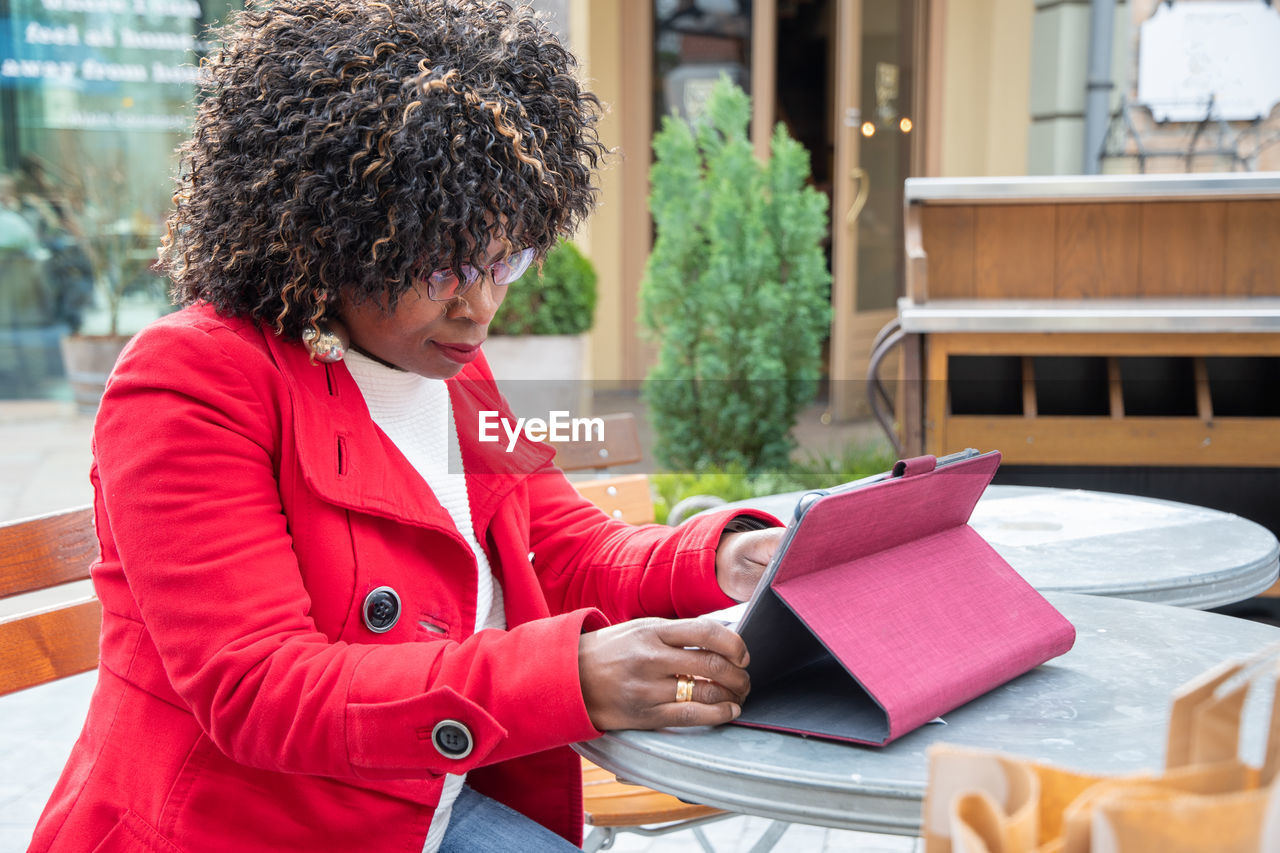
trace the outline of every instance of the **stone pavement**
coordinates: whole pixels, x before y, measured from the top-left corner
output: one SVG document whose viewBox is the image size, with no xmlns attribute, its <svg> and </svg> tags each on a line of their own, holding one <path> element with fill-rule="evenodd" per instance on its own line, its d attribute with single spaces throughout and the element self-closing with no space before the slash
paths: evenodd
<svg viewBox="0 0 1280 853">
<path fill-rule="evenodd" d="M 90 502 L 93 494 L 88 478 L 92 416 L 77 414 L 72 403 L 48 401 L 0 401 L 0 520 L 12 520 Z"/>
<path fill-rule="evenodd" d="M 0 698 L 0 853 L 25 850 L 34 825 L 81 725 L 95 680 L 93 672 Z M 0 401 L 0 521 L 26 517 L 89 502 L 93 496 L 88 480 L 92 418 L 75 412 L 70 403 L 54 402 Z M 908 853 L 917 847 L 914 840 L 802 826 L 791 826 L 773 849 L 790 853 Z M 807 412 L 797 432 L 804 447 L 833 452 L 845 441 L 876 440 L 879 431 L 865 423 L 837 426 L 823 425 L 820 408 Z M 769 824 L 761 818 L 738 817 L 708 825 L 705 830 L 717 852 L 747 851 Z M 623 853 L 701 853 L 701 848 L 690 831 L 652 839 L 624 833 L 611 850 Z"/>
</svg>

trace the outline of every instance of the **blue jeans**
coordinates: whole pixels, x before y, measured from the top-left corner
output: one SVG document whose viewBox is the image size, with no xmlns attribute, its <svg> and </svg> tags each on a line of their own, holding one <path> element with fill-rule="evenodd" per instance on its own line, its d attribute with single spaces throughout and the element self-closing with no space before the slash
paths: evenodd
<svg viewBox="0 0 1280 853">
<path fill-rule="evenodd" d="M 543 826 L 502 804 L 464 786 L 453 804 L 451 817 L 440 847 L 440 853 L 507 853 L 512 850 L 521 853 L 567 853 L 581 850 Z"/>
</svg>

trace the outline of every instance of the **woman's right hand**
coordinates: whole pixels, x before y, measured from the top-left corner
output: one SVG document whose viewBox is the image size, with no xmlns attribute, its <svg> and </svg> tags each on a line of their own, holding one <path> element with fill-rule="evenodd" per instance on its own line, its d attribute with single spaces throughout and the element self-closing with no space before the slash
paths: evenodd
<svg viewBox="0 0 1280 853">
<path fill-rule="evenodd" d="M 647 618 L 635 620 L 581 635 L 579 646 L 579 670 L 583 697 L 591 722 L 599 730 L 626 729 L 651 729 L 669 726 L 717 725 L 735 719 L 749 690 L 749 679 L 745 670 L 749 655 L 740 636 L 721 623 L 708 619 L 671 619 Z M 675 701 L 679 676 L 692 676 L 696 678 L 691 701 Z"/>
</svg>

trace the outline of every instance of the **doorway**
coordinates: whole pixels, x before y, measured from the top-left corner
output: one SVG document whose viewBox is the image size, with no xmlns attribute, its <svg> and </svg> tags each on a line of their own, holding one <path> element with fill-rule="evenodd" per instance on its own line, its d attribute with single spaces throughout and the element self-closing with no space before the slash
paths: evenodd
<svg viewBox="0 0 1280 853">
<path fill-rule="evenodd" d="M 896 299 L 904 291 L 903 182 L 911 173 L 913 144 L 917 141 L 917 46 L 925 0 L 655 0 L 653 7 L 652 115 L 655 128 L 669 111 L 683 112 L 723 73 L 752 94 L 757 153 L 765 155 L 768 135 L 779 120 L 810 153 L 813 184 L 830 199 L 830 229 L 826 245 L 831 268 L 833 319 L 826 358 L 831 416 L 840 420 L 867 415 L 866 376 L 872 340 L 883 325 L 896 316 Z M 883 374 L 891 375 L 897 364 L 885 363 Z"/>
<path fill-rule="evenodd" d="M 810 151 L 814 184 L 831 199 L 828 249 L 832 272 L 833 322 L 827 357 L 831 415 L 840 421 L 867 414 L 865 382 L 872 340 L 882 326 L 896 316 L 896 300 L 904 290 L 903 183 L 910 174 L 917 121 L 915 106 L 916 64 L 914 51 L 918 0 L 777 0 L 773 16 L 777 32 L 759 35 L 776 43 L 773 97 L 776 118 Z"/>
</svg>

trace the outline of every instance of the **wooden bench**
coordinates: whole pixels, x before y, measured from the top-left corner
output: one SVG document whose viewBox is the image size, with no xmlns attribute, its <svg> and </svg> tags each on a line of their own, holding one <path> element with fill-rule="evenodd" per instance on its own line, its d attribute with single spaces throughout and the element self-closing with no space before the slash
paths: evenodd
<svg viewBox="0 0 1280 853">
<path fill-rule="evenodd" d="M 0 696 L 96 668 L 98 661 L 101 607 L 88 584 L 90 566 L 98 554 L 91 507 L 79 507 L 42 516 L 0 524 L 0 603 L 6 615 L 0 616 Z"/>
<path fill-rule="evenodd" d="M 98 554 L 91 507 L 82 507 L 0 525 L 0 603 L 13 612 L 0 617 L 0 696 L 94 669 L 98 664 L 101 605 L 87 586 L 90 566 Z M 707 822 L 729 816 L 719 809 L 687 803 L 650 789 L 618 782 L 615 776 L 583 759 L 586 822 L 596 828 L 587 851 L 608 846 L 619 829 L 648 835 L 688 828 L 696 829 Z"/>
</svg>

